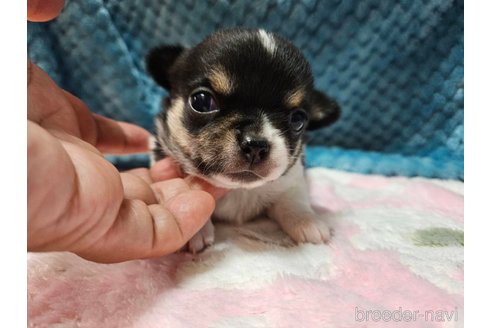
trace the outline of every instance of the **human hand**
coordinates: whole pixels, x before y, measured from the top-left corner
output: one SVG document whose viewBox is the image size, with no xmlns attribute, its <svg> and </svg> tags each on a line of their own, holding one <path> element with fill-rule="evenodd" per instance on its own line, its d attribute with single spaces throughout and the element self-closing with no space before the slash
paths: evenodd
<svg viewBox="0 0 492 328">
<path fill-rule="evenodd" d="M 27 0 L 27 16 L 28 20 L 35 22 L 43 22 L 48 21 L 58 16 L 62 10 L 64 6 L 64 0 Z"/>
<path fill-rule="evenodd" d="M 131 124 L 114 121 L 92 113 L 81 100 L 60 88 L 46 73 L 28 60 L 28 251 L 71 251 L 93 261 L 112 262 L 164 255 L 179 249 L 199 230 L 210 216 L 214 208 L 214 197 L 219 197 L 224 192 L 194 178 L 179 179 L 180 172 L 169 158 L 161 161 L 150 169 L 139 169 L 120 174 L 103 156 L 102 152 L 122 154 L 147 151 L 149 134 L 143 129 Z M 28 19 L 35 21 L 45 21 L 57 16 L 63 6 L 63 0 L 38 1 L 30 0 L 28 4 Z"/>
<path fill-rule="evenodd" d="M 117 122 L 91 113 L 82 101 L 71 94 L 59 88 L 44 71 L 29 62 L 28 67 L 28 249 L 34 251 L 71 251 L 87 259 L 103 262 L 112 262 L 165 255 L 180 249 L 203 225 L 212 213 L 215 203 L 212 194 L 218 198 L 223 192 L 199 180 L 188 178 L 184 179 L 178 178 L 179 173 L 171 159 L 162 160 L 149 170 L 139 169 L 120 174 L 114 166 L 105 159 L 101 152 L 122 153 L 147 151 L 148 133 L 143 129 L 127 123 Z"/>
</svg>

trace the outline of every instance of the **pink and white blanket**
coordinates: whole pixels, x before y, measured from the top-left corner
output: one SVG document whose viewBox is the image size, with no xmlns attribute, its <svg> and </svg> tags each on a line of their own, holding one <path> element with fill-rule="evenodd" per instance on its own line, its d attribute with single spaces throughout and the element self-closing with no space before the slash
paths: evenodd
<svg viewBox="0 0 492 328">
<path fill-rule="evenodd" d="M 333 223 L 334 237 L 328 245 L 295 245 L 269 219 L 261 219 L 243 226 L 217 225 L 217 243 L 199 255 L 180 253 L 157 259 L 106 265 L 88 262 L 70 253 L 28 254 L 28 321 L 30 327 L 335 327 L 463 327 L 463 182 L 417 178 L 369 176 L 317 168 L 308 171 L 312 201 L 315 208 Z"/>
</svg>

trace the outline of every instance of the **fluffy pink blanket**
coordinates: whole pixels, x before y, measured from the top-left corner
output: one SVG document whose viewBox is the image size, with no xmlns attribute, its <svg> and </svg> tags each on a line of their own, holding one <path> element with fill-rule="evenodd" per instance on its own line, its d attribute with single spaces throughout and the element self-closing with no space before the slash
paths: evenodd
<svg viewBox="0 0 492 328">
<path fill-rule="evenodd" d="M 197 256 L 181 253 L 153 260 L 143 260 L 107 265 L 92 263 L 65 253 L 28 254 L 28 320 L 31 327 L 339 327 L 463 327 L 463 184 L 459 182 L 412 178 L 368 176 L 324 169 L 308 170 L 313 204 L 333 225 L 334 237 L 328 245 L 294 245 L 269 219 L 261 219 L 243 226 L 217 225 L 217 243 Z"/>
</svg>

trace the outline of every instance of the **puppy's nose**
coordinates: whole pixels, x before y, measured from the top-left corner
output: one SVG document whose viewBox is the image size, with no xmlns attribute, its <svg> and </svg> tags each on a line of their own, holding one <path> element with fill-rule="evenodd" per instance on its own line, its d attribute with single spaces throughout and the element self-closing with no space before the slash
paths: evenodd
<svg viewBox="0 0 492 328">
<path fill-rule="evenodd" d="M 268 156 L 270 149 L 270 145 L 268 141 L 263 138 L 258 137 L 247 134 L 241 138 L 240 145 L 243 154 L 247 161 L 251 164 L 257 164 L 266 159 Z"/>
</svg>

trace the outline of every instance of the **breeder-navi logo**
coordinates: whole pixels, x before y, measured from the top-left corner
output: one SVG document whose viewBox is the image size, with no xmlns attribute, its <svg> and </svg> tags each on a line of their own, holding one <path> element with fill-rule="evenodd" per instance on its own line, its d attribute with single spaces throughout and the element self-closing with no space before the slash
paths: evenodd
<svg viewBox="0 0 492 328">
<path fill-rule="evenodd" d="M 404 310 L 400 307 L 396 310 L 366 310 L 355 307 L 355 321 L 360 322 L 366 322 L 371 321 L 376 322 L 380 321 L 387 322 L 410 322 L 420 320 L 431 322 L 441 322 L 458 321 L 458 312 L 456 307 L 454 311 L 442 310 L 427 310 L 422 313 L 418 310 L 411 311 L 409 310 Z"/>
</svg>

